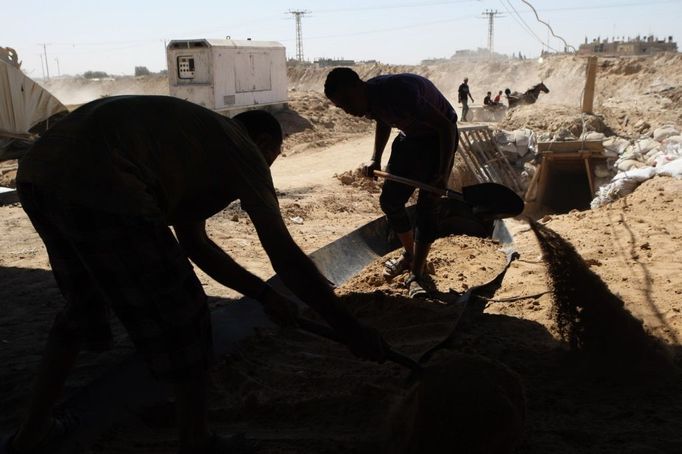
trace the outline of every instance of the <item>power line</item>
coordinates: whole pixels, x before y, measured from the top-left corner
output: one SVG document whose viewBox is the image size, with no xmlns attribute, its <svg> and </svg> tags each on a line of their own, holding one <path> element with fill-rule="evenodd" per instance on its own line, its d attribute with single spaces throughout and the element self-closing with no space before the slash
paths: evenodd
<svg viewBox="0 0 682 454">
<path fill-rule="evenodd" d="M 316 13 L 327 13 L 350 12 L 356 11 L 379 10 L 421 7 L 436 6 L 465 3 L 477 2 L 481 0 L 453 0 L 449 1 L 437 1 L 417 3 L 391 4 L 377 5 L 353 8 L 345 8 L 323 9 L 320 10 L 316 9 Z"/>
<path fill-rule="evenodd" d="M 513 5 L 510 0 L 507 0 L 506 5 L 503 0 L 500 0 L 500 2 L 514 20 L 518 23 L 520 27 L 539 42 L 543 46 L 547 46 L 547 48 L 552 50 L 558 52 L 557 50 L 549 46 L 549 43 L 545 43 L 530 27 L 523 19 L 520 14 Z M 513 13 L 509 8 L 512 7 Z"/>
<path fill-rule="evenodd" d="M 433 25 L 453 22 L 473 18 L 475 16 L 467 15 L 465 16 L 460 16 L 455 18 L 432 21 L 403 26 L 380 29 L 376 29 L 365 31 L 328 35 L 310 36 L 306 38 L 308 40 L 346 37 L 364 35 L 394 31 L 418 28 Z M 290 39 L 286 39 L 282 42 L 290 41 Z"/>
<path fill-rule="evenodd" d="M 301 62 L 305 61 L 304 60 L 303 46 L 302 33 L 302 29 L 301 18 L 310 13 L 310 12 L 306 10 L 290 10 L 287 12 L 295 17 L 296 25 L 296 59 Z"/>
<path fill-rule="evenodd" d="M 542 23 L 542 24 L 546 25 L 549 30 L 554 37 L 561 40 L 564 44 L 564 49 L 572 48 L 574 52 L 576 52 L 576 48 L 567 43 L 565 39 L 555 34 L 551 26 L 547 23 L 541 20 L 535 8 L 529 2 L 525 0 L 520 0 L 524 3 L 530 7 L 533 11 L 538 22 Z M 549 48 L 549 38 L 546 46 Z"/>
</svg>

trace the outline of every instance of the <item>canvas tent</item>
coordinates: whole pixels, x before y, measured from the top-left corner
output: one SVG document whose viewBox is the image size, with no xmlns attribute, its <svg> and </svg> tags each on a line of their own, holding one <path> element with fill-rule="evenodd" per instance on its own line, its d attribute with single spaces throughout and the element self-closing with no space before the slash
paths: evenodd
<svg viewBox="0 0 682 454">
<path fill-rule="evenodd" d="M 2 154 L 6 154 L 11 142 L 20 139 L 31 139 L 31 133 L 40 132 L 35 129 L 42 129 L 48 120 L 67 112 L 66 107 L 56 98 L 24 74 L 21 70 L 15 51 L 9 48 L 0 48 L 0 159 L 9 159 Z"/>
</svg>

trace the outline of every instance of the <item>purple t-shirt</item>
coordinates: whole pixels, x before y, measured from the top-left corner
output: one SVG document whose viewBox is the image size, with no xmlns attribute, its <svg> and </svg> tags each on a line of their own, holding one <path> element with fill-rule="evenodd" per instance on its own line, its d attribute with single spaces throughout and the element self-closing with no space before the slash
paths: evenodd
<svg viewBox="0 0 682 454">
<path fill-rule="evenodd" d="M 424 108 L 428 104 L 433 106 L 449 119 L 456 123 L 457 116 L 452 106 L 444 96 L 431 81 L 418 74 L 402 74 L 377 76 L 368 80 L 369 113 L 368 117 L 399 129 L 408 137 L 414 137 L 427 136 L 436 134 L 434 127 L 423 119 Z"/>
</svg>

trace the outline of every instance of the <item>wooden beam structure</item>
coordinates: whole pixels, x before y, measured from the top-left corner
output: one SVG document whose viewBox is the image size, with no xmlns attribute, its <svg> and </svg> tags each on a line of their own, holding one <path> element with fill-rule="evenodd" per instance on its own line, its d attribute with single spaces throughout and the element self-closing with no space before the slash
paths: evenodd
<svg viewBox="0 0 682 454">
<path fill-rule="evenodd" d="M 597 66 L 598 61 L 596 55 L 588 57 L 586 72 L 586 78 L 582 103 L 582 112 L 584 113 L 593 114 L 593 109 L 594 95 L 596 82 Z"/>
<path fill-rule="evenodd" d="M 506 157 L 495 145 L 491 129 L 486 125 L 467 125 L 465 126 L 458 126 L 460 139 L 458 152 L 462 157 L 469 171 L 479 183 L 492 182 L 503 184 L 519 194 L 523 192 L 516 173 Z"/>
</svg>

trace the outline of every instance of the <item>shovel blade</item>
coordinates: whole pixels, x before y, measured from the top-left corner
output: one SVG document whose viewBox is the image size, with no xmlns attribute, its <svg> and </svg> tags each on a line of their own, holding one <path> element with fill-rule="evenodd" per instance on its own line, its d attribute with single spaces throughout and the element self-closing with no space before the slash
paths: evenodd
<svg viewBox="0 0 682 454">
<path fill-rule="evenodd" d="M 462 201 L 453 199 L 441 198 L 437 207 L 436 232 L 438 237 L 444 237 L 452 235 L 465 235 L 483 238 L 489 237 L 492 235 L 494 227 L 494 219 L 490 218 L 483 218 L 475 214 L 472 206 Z"/>
<path fill-rule="evenodd" d="M 483 183 L 464 187 L 462 191 L 464 199 L 468 204 L 472 205 L 474 214 L 481 217 L 493 219 L 500 219 L 517 216 L 524 210 L 524 202 L 516 193 L 509 188 L 503 185 L 495 183 Z"/>
</svg>

